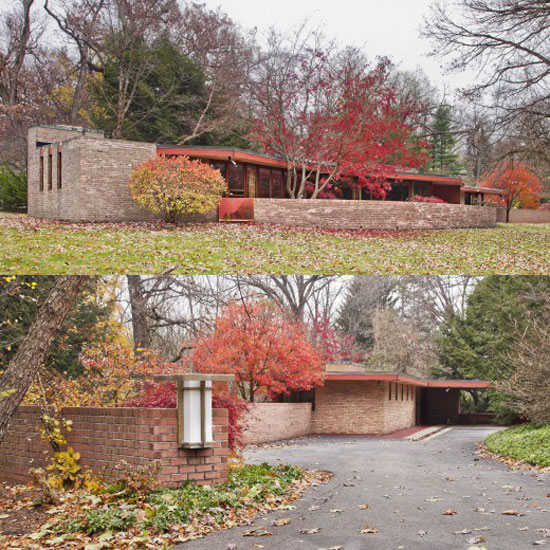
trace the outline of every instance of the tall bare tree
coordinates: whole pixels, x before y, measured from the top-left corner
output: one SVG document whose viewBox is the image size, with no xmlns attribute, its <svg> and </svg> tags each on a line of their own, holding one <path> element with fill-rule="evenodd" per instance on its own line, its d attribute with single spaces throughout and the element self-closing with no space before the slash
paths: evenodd
<svg viewBox="0 0 550 550">
<path fill-rule="evenodd" d="M 242 298 L 264 297 L 273 301 L 282 308 L 290 312 L 297 320 L 306 321 L 308 317 L 313 318 L 321 314 L 330 316 L 338 290 L 342 286 L 337 284 L 338 277 L 322 275 L 290 275 L 286 276 L 270 275 L 243 275 L 231 277 L 237 287 Z"/>
<path fill-rule="evenodd" d="M 482 105 L 490 96 L 490 103 L 501 126 L 516 134 L 531 135 L 531 139 L 520 139 L 523 149 L 532 146 L 532 152 L 548 156 L 544 146 L 550 131 L 550 5 L 547 0 L 458 0 L 451 9 L 448 3 L 437 1 L 432 4 L 430 15 L 425 19 L 422 34 L 434 42 L 433 56 L 449 58 L 448 69 L 455 72 L 474 68 L 479 70 L 475 83 L 464 90 L 467 97 Z"/>
<path fill-rule="evenodd" d="M 26 336 L 20 345 L 16 354 L 0 379 L 0 394 L 10 393 L 0 401 L 0 443 L 7 431 L 11 420 L 40 367 L 46 358 L 52 344 L 63 322 L 73 305 L 85 279 L 85 276 L 59 276 L 56 281 L 46 301 L 38 313 Z"/>
<path fill-rule="evenodd" d="M 57 9 L 51 6 L 49 0 L 45 0 L 44 5 L 45 10 L 55 21 L 60 29 L 76 46 L 78 53 L 78 60 L 75 67 L 77 75 L 73 91 L 68 120 L 72 125 L 79 120 L 79 112 L 82 106 L 86 88 L 86 80 L 93 66 L 93 54 L 100 52 L 99 33 L 101 15 L 107 0 L 79 0 L 75 2 L 71 0 L 64 0 L 58 3 Z"/>
</svg>

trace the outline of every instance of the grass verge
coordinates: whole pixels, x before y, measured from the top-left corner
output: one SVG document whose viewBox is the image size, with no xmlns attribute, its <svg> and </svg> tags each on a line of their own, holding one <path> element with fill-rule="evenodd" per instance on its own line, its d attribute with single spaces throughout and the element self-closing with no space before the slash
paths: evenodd
<svg viewBox="0 0 550 550">
<path fill-rule="evenodd" d="M 197 224 L 175 228 L 164 224 L 68 224 L 33 220 L 24 216 L 0 215 L 0 274 L 153 274 L 171 270 L 175 274 L 227 274 L 250 273 L 303 274 L 522 274 L 547 274 L 550 270 L 550 224 L 532 225 L 512 225 L 500 224 L 494 229 L 412 231 L 332 230 L 268 225 L 212 224 Z"/>
<path fill-rule="evenodd" d="M 485 441 L 486 449 L 491 453 L 510 460 L 544 468 L 550 467 L 550 424 L 526 424 L 509 428 L 505 430 L 494 433 L 488 436 Z"/>
</svg>

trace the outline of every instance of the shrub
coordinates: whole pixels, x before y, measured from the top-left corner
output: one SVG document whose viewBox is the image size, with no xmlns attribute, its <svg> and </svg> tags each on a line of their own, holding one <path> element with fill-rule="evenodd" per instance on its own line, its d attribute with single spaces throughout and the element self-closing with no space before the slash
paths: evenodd
<svg viewBox="0 0 550 550">
<path fill-rule="evenodd" d="M 226 183 L 219 171 L 208 165 L 197 160 L 192 160 L 184 156 L 172 158 L 162 155 L 145 162 L 134 169 L 129 184 L 130 193 L 139 206 L 156 214 L 160 214 L 168 222 L 175 223 L 181 215 L 190 214 L 202 214 L 215 209 L 218 205 L 219 199 L 227 189 Z"/>
<path fill-rule="evenodd" d="M 229 447 L 232 449 L 242 446 L 243 416 L 248 410 L 248 406 L 247 402 L 237 396 L 231 394 L 218 392 L 213 392 L 212 401 L 213 408 L 227 408 L 229 425 L 228 428 L 228 437 Z M 125 402 L 124 406 L 132 407 L 151 408 L 176 408 L 176 398 L 175 383 L 169 383 L 149 384 L 145 387 L 145 391 L 141 397 Z"/>
<path fill-rule="evenodd" d="M 539 206 L 539 210 L 542 210 L 547 211 L 545 210 L 550 210 L 550 202 L 546 202 L 544 203 L 543 203 Z"/>
<path fill-rule="evenodd" d="M 414 195 L 410 200 L 410 202 L 434 203 L 442 204 L 447 202 L 446 201 L 436 196 L 428 196 Z"/>
<path fill-rule="evenodd" d="M 86 533 L 90 535 L 95 533 L 107 531 L 119 531 L 124 530 L 131 526 L 136 520 L 136 515 L 132 512 L 117 506 L 110 507 L 106 506 L 105 508 L 87 511 L 85 529 Z"/>
<path fill-rule="evenodd" d="M 19 212 L 25 212 L 27 207 L 27 176 L 25 171 L 17 172 L 5 163 L 0 168 L 0 210 L 4 211 Z"/>
<path fill-rule="evenodd" d="M 492 452 L 511 459 L 520 460 L 533 465 L 544 467 L 550 466 L 550 424 L 524 424 L 526 425 L 515 426 L 505 430 L 489 435 L 486 440 L 487 449 Z"/>
</svg>

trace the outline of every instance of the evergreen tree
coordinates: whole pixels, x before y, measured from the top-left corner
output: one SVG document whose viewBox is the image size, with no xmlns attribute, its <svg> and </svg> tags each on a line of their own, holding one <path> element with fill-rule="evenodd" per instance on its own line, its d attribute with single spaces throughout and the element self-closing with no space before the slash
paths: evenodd
<svg viewBox="0 0 550 550">
<path fill-rule="evenodd" d="M 124 119 L 122 135 L 125 139 L 140 141 L 168 143 L 178 143 L 182 137 L 192 132 L 192 122 L 195 118 L 196 113 L 203 110 L 205 99 L 205 77 L 201 67 L 182 53 L 167 38 L 157 39 L 150 47 L 141 40 L 121 55 L 112 55 L 108 57 L 104 67 L 103 76 L 92 89 L 96 103 L 94 122 L 109 134 L 114 132 L 119 109 L 120 86 L 123 81 L 127 87 L 125 93 L 129 103 Z M 116 49 L 116 37 L 111 48 Z M 128 90 L 134 89 L 132 95 Z"/>
<path fill-rule="evenodd" d="M 102 338 L 102 323 L 110 318 L 114 307 L 112 302 L 97 298 L 99 279 L 89 277 L 85 280 L 70 313 L 65 320 L 48 356 L 46 364 L 59 372 L 74 376 L 78 375 L 81 370 L 78 359 L 84 343 Z M 5 369 L 16 353 L 18 348 L 55 282 L 55 276 L 18 276 L 16 277 L 0 277 L 0 372 Z"/>
<path fill-rule="evenodd" d="M 430 135 L 428 140 L 431 147 L 429 151 L 431 158 L 430 170 L 441 174 L 454 175 L 458 175 L 464 170 L 459 161 L 458 155 L 454 152 L 457 142 L 455 135 L 457 134 L 451 119 L 451 107 L 447 105 L 441 105 L 436 111 L 432 125 Z"/>
<path fill-rule="evenodd" d="M 514 276 L 489 276 L 480 281 L 468 299 L 467 307 L 463 317 L 455 313 L 450 314 L 441 331 L 440 350 L 441 372 L 435 373 L 446 377 L 498 381 L 503 373 L 502 365 L 506 355 L 512 351 L 517 331 L 527 324 L 527 312 L 535 313 L 542 304 L 541 296 L 550 290 L 550 277 Z M 500 395 L 494 391 L 489 395 L 491 409 L 499 410 Z"/>
</svg>

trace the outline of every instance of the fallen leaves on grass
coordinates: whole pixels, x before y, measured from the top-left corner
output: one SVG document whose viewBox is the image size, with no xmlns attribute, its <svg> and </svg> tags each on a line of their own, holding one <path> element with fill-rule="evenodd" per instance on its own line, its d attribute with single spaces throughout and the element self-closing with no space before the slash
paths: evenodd
<svg viewBox="0 0 550 550">
<path fill-rule="evenodd" d="M 476 274 L 499 273 L 547 273 L 550 266 L 550 227 L 529 225 L 500 225 L 494 229 L 427 231 L 330 230 L 315 228 L 252 224 L 245 225 L 212 223 L 187 225 L 176 227 L 159 222 L 107 224 L 84 224 L 40 221 L 22 216 L 6 218 L 0 214 L 0 241 L 4 244 L 0 258 L 0 270 L 6 273 L 44 274 L 79 273 L 94 274 L 160 272 L 171 270 L 179 274 L 260 272 L 265 273 L 312 273 L 387 274 L 430 273 L 451 274 L 462 272 Z"/>
<path fill-rule="evenodd" d="M 283 507 L 296 500 L 312 485 L 326 482 L 331 476 L 326 472 L 305 471 L 295 467 L 283 466 L 270 466 L 266 464 L 257 466 L 242 465 L 233 469 L 226 484 L 213 487 L 186 484 L 179 488 L 165 488 L 142 495 L 124 495 L 108 488 L 93 496 L 84 489 L 63 493 L 61 503 L 55 506 L 46 504 L 39 507 L 38 523 L 29 524 L 30 528 L 17 533 L 3 531 L 0 523 L 0 548 L 87 550 L 131 550 L 138 547 L 150 550 L 169 547 L 204 536 L 213 531 L 250 523 L 258 514 Z M 36 489 L 19 487 L 15 489 L 9 500 L 4 497 L 0 501 L 1 514 L 17 517 L 22 511 L 35 510 L 32 503 L 36 496 Z M 247 530 L 243 536 L 270 536 L 270 531 L 260 528 Z M 281 518 L 278 525 L 284 525 L 290 518 Z"/>
</svg>

